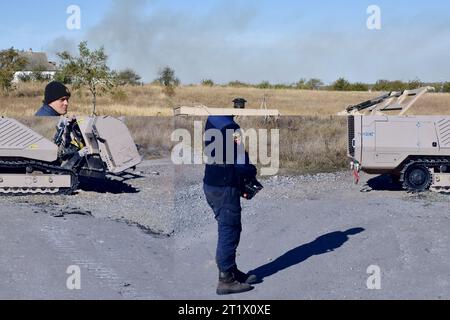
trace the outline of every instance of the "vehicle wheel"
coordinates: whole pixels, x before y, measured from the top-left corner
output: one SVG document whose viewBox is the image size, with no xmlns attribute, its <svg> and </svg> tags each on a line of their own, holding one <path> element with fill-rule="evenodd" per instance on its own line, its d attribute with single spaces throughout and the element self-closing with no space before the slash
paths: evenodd
<svg viewBox="0 0 450 320">
<path fill-rule="evenodd" d="M 432 180 L 432 175 L 429 169 L 425 165 L 417 164 L 411 164 L 405 170 L 403 179 L 404 181 L 403 185 L 406 190 L 413 192 L 421 192 L 427 190 L 431 186 Z"/>
</svg>

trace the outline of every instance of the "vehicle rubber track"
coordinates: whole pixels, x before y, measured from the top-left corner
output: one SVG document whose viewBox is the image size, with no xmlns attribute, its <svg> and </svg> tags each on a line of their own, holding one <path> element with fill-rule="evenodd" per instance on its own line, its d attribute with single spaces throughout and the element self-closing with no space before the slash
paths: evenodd
<svg viewBox="0 0 450 320">
<path fill-rule="evenodd" d="M 0 188 L 0 196 L 18 196 L 42 194 L 61 195 L 71 195 L 77 190 L 79 182 L 76 173 L 72 170 L 63 168 L 59 166 L 44 162 L 34 160 L 20 159 L 0 159 L 0 174 L 6 170 L 9 172 L 17 172 L 17 174 L 26 174 L 23 172 L 27 172 L 27 168 L 33 171 L 43 172 L 44 174 L 61 175 L 71 175 L 71 187 L 69 188 Z"/>
</svg>

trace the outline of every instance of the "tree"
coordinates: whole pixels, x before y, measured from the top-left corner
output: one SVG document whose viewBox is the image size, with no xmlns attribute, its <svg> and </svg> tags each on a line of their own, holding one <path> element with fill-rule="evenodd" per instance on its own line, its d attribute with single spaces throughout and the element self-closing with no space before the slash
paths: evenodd
<svg viewBox="0 0 450 320">
<path fill-rule="evenodd" d="M 126 69 L 122 71 L 120 71 L 117 75 L 117 83 L 120 85 L 141 85 L 141 81 L 140 83 L 141 78 L 136 72 L 131 69 Z"/>
<path fill-rule="evenodd" d="M 175 75 L 175 71 L 168 66 L 167 66 L 159 70 L 158 75 L 159 76 L 156 80 L 158 83 L 164 87 L 163 90 L 164 93 L 169 96 L 174 96 L 175 92 L 174 88 L 180 85 L 180 81 Z"/>
<path fill-rule="evenodd" d="M 412 81 L 409 83 L 404 83 L 403 81 L 399 80 L 392 81 L 384 80 L 378 80 L 372 89 L 375 91 L 400 91 L 415 87 L 416 86 L 420 87 L 420 81 L 418 80 Z"/>
<path fill-rule="evenodd" d="M 324 84 L 320 79 L 312 78 L 306 83 L 306 87 L 310 90 L 319 90 L 321 86 L 325 85 Z"/>
<path fill-rule="evenodd" d="M 338 80 L 334 82 L 332 86 L 333 90 L 340 91 L 349 91 L 351 86 L 350 82 L 343 78 L 339 78 Z"/>
<path fill-rule="evenodd" d="M 201 82 L 202 86 L 204 86 L 213 87 L 215 84 L 213 80 L 211 79 L 203 79 Z"/>
<path fill-rule="evenodd" d="M 372 89 L 375 91 L 390 91 L 390 87 L 389 82 L 388 80 L 378 80 L 375 84 Z"/>
<path fill-rule="evenodd" d="M 261 82 L 261 83 L 257 85 L 257 88 L 262 89 L 270 89 L 272 87 L 269 81 L 265 81 Z"/>
<path fill-rule="evenodd" d="M 74 57 L 69 53 L 65 51 L 57 54 L 62 61 L 60 75 L 70 81 L 74 89 L 79 89 L 82 87 L 87 87 L 92 95 L 93 114 L 96 114 L 96 107 L 97 95 L 102 92 L 110 91 L 115 85 L 116 74 L 110 70 L 106 63 L 107 61 L 107 56 L 104 51 L 103 47 L 97 50 L 91 51 L 88 47 L 86 42 L 81 42 L 78 47 L 79 49 L 79 57 Z"/>
<path fill-rule="evenodd" d="M 390 83 L 390 90 L 393 91 L 402 91 L 407 89 L 408 84 L 407 84 L 400 80 L 396 80 L 391 82 Z"/>
<path fill-rule="evenodd" d="M 301 90 L 306 90 L 307 88 L 307 80 L 303 78 L 301 79 L 295 84 L 295 88 Z"/>
<path fill-rule="evenodd" d="M 11 90 L 15 72 L 19 71 L 24 68 L 27 63 L 27 59 L 19 55 L 18 51 L 13 48 L 8 49 L 0 51 L 0 87 L 3 91 L 7 91 Z"/>
<path fill-rule="evenodd" d="M 417 89 L 423 86 L 424 84 L 418 79 L 414 79 L 416 80 L 412 80 L 408 82 L 407 86 L 408 90 L 412 90 Z"/>
<path fill-rule="evenodd" d="M 450 93 L 450 82 L 445 82 L 442 87 L 442 91 L 446 93 Z"/>
</svg>

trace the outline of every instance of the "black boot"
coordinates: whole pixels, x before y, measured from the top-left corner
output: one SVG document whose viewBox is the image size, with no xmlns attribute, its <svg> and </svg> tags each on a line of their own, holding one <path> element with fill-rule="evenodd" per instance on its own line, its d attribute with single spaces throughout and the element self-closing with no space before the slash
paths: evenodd
<svg viewBox="0 0 450 320">
<path fill-rule="evenodd" d="M 252 284 L 256 284 L 260 282 L 260 281 L 256 275 L 250 275 L 240 271 L 236 266 L 232 271 L 233 274 L 235 279 L 239 282 L 241 283 Z"/>
<path fill-rule="evenodd" d="M 234 277 L 232 272 L 220 272 L 219 277 L 219 281 L 216 293 L 219 295 L 236 294 L 246 292 L 251 290 L 255 287 L 250 286 L 249 284 L 243 283 L 238 282 Z"/>
</svg>

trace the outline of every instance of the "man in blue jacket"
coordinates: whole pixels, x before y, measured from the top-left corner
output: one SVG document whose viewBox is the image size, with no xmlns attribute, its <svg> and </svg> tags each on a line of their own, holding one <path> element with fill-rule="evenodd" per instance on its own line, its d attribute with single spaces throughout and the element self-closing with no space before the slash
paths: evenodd
<svg viewBox="0 0 450 320">
<path fill-rule="evenodd" d="M 59 82 L 53 81 L 48 84 L 45 89 L 44 99 L 43 106 L 36 112 L 35 116 L 57 116 L 66 115 L 68 111 L 69 101 L 71 94 L 69 90 L 66 86 Z"/>
<path fill-rule="evenodd" d="M 245 292 L 254 289 L 251 285 L 258 282 L 256 276 L 243 273 L 238 268 L 236 262 L 236 251 L 239 244 L 242 229 L 241 218 L 241 191 L 240 186 L 242 179 L 247 178 L 251 179 L 256 177 L 257 171 L 256 167 L 250 163 L 249 158 L 242 144 L 235 140 L 231 145 L 227 143 L 240 129 L 239 125 L 235 122 L 233 116 L 210 116 L 207 121 L 205 129 L 207 134 L 212 129 L 220 132 L 223 138 L 223 150 L 213 150 L 211 156 L 214 161 L 209 161 L 205 168 L 204 187 L 204 192 L 208 203 L 214 212 L 218 225 L 218 238 L 216 256 L 216 261 L 219 271 L 219 281 L 216 293 L 220 295 Z M 234 107 L 239 108 L 244 99 L 236 99 Z M 207 147 L 216 140 L 206 138 L 205 145 Z M 228 159 L 232 159 L 231 163 L 227 163 L 227 151 Z M 234 150 L 229 150 L 232 145 Z"/>
</svg>

